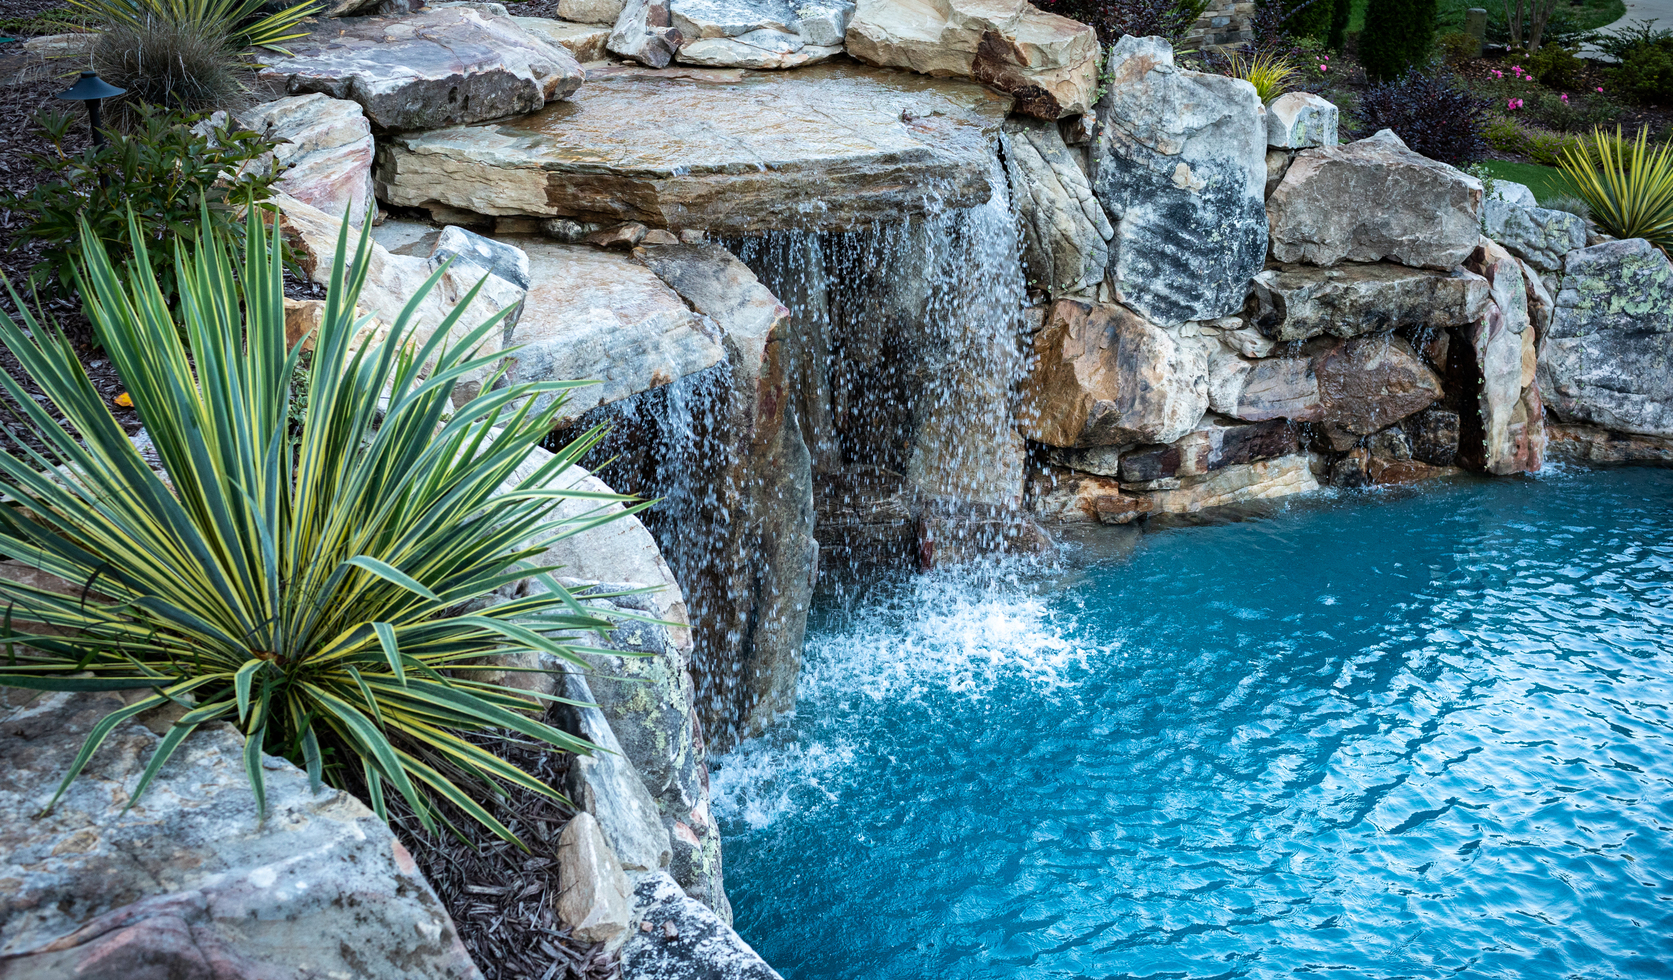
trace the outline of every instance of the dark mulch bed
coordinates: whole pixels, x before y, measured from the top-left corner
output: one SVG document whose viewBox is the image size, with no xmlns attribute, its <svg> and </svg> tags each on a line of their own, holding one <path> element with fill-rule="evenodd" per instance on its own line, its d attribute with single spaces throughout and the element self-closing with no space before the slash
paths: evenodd
<svg viewBox="0 0 1673 980">
<path fill-rule="evenodd" d="M 619 962 L 599 945 L 588 948 L 557 923 L 553 910 L 558 888 L 557 849 L 560 832 L 574 814 L 573 808 L 526 790 L 512 788 L 503 799 L 489 803 L 487 808 L 529 847 L 526 853 L 458 814 L 450 818 L 464 839 L 446 831 L 427 833 L 396 796 L 390 803 L 391 823 L 452 915 L 465 946 L 489 980 L 613 980 L 621 975 Z M 539 744 L 513 737 L 470 736 L 471 740 L 553 786 L 561 786 L 571 756 L 543 749 Z"/>
</svg>

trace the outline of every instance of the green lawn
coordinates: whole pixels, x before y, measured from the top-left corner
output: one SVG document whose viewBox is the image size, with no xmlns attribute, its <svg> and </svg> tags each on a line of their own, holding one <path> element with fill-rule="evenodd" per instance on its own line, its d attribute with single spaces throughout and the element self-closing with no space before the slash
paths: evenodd
<svg viewBox="0 0 1673 980">
<path fill-rule="evenodd" d="M 1614 22 L 1626 14 L 1624 0 L 1586 0 L 1582 6 L 1567 8 L 1574 14 L 1582 29 L 1595 29 Z M 1490 18 L 1496 9 L 1502 20 L 1502 4 L 1496 4 L 1494 0 L 1438 0 L 1437 20 L 1439 33 L 1463 30 L 1465 11 L 1473 6 L 1488 9 Z M 1368 0 L 1351 0 L 1351 12 L 1348 32 L 1362 31 Z"/>
<path fill-rule="evenodd" d="M 1494 177 L 1522 184 L 1530 188 L 1536 199 L 1542 203 L 1558 193 L 1571 193 L 1568 183 L 1557 168 L 1535 164 L 1496 160 L 1486 160 L 1482 164 Z"/>
</svg>

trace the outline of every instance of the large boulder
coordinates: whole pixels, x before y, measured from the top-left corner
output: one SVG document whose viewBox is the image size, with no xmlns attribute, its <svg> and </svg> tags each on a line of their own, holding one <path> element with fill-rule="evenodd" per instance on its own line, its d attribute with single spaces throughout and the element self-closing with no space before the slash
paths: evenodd
<svg viewBox="0 0 1673 980">
<path fill-rule="evenodd" d="M 684 39 L 679 30 L 671 26 L 671 13 L 668 0 L 627 0 L 611 32 L 606 45 L 608 52 L 650 68 L 659 69 L 667 67 Z"/>
<path fill-rule="evenodd" d="M 1263 271 L 1257 275 L 1245 315 L 1267 336 L 1279 342 L 1302 340 L 1326 334 L 1343 338 L 1396 329 L 1462 326 L 1480 319 L 1487 303 L 1488 285 L 1481 277 L 1460 269 L 1449 272 L 1420 270 L 1398 265 L 1378 263 L 1325 269 L 1302 265 L 1287 265 Z"/>
<path fill-rule="evenodd" d="M 1441 381 L 1398 335 L 1376 334 L 1339 341 L 1315 341 L 1296 355 L 1272 357 L 1254 361 L 1231 414 L 1246 421 L 1263 421 L 1276 418 L 1321 423 L 1358 437 L 1374 433 L 1428 407 L 1441 396 Z"/>
<path fill-rule="evenodd" d="M 277 977 L 480 980 L 446 910 L 384 821 L 347 793 L 329 789 L 312 792 L 308 776 L 280 758 L 262 756 L 268 812 L 262 820 L 244 772 L 244 738 L 229 725 L 209 725 L 190 735 L 131 809 L 125 808 L 172 718 L 146 716 L 117 726 L 55 806 L 46 807 L 89 731 L 104 715 L 125 705 L 120 694 L 42 694 L 0 691 L 0 748 L 8 766 L 0 790 L 0 974 L 10 980 L 128 980 L 168 977 L 262 980 Z"/>
<path fill-rule="evenodd" d="M 579 23 L 540 17 L 512 17 L 513 22 L 529 33 L 566 49 L 579 62 L 583 64 L 602 60 L 607 57 L 607 45 L 610 29 L 595 24 Z"/>
<path fill-rule="evenodd" d="M 1042 118 L 1055 119 L 1087 112 L 1095 99 L 1100 48 L 1092 27 L 1036 8 L 1026 0 L 859 0 L 845 36 L 848 54 L 869 64 L 905 68 L 927 75 L 973 78 L 1016 96 L 1017 111 Z"/>
<path fill-rule="evenodd" d="M 1267 138 L 1268 146 L 1281 149 L 1299 149 L 1311 147 L 1332 147 L 1338 145 L 1338 108 L 1331 102 L 1311 93 L 1292 91 L 1280 95 L 1266 106 Z"/>
<path fill-rule="evenodd" d="M 574 415 L 668 384 L 718 365 L 726 356 L 712 324 L 690 309 L 676 292 L 642 264 L 625 255 L 584 245 L 566 245 L 533 236 L 503 236 L 501 240 L 527 253 L 530 286 L 511 342 L 516 345 L 516 376 L 519 381 L 586 380 L 600 382 L 569 393 L 569 404 Z"/>
<path fill-rule="evenodd" d="M 1122 302 L 1154 322 L 1167 325 L 1226 316 L 1242 308 L 1250 279 L 1261 270 L 1267 249 L 1267 221 L 1264 206 L 1266 125 L 1254 86 L 1242 80 L 1176 68 L 1171 47 L 1161 39 L 1124 36 L 1111 51 L 1105 73 L 1108 90 L 1097 106 L 1098 134 L 1091 151 L 1093 190 L 1116 226 L 1108 269 Z"/>
<path fill-rule="evenodd" d="M 277 56 L 259 71 L 260 82 L 276 94 L 320 93 L 359 103 L 374 127 L 388 131 L 422 130 L 525 114 L 576 93 L 585 75 L 568 50 L 527 32 L 506 16 L 465 6 L 431 8 L 411 16 L 325 20 L 308 36 L 288 43 L 291 54 Z"/>
<path fill-rule="evenodd" d="M 1585 219 L 1568 212 L 1512 203 L 1497 194 L 1485 201 L 1483 233 L 1489 238 L 1501 244 L 1511 253 L 1541 271 L 1547 273 L 1561 271 L 1565 254 L 1585 247 L 1587 240 Z"/>
<path fill-rule="evenodd" d="M 1114 229 L 1096 198 L 1087 179 L 1054 123 L 1023 116 L 1013 116 L 1005 123 L 1005 160 L 1010 178 L 1013 204 L 1021 224 L 1024 266 L 1034 285 L 1055 297 L 1087 290 L 1102 282 Z"/>
<path fill-rule="evenodd" d="M 358 103 L 316 93 L 263 103 L 239 113 L 238 123 L 279 143 L 273 151 L 273 162 L 282 174 L 274 189 L 357 226 L 367 218 L 369 209 L 375 207 L 371 175 L 374 141 L 368 121 Z"/>
<path fill-rule="evenodd" d="M 1318 489 L 1319 485 L 1304 453 L 1225 467 L 1202 476 L 1178 480 L 1177 486 L 1137 495 L 1149 514 L 1188 515 L 1269 501 Z"/>
<path fill-rule="evenodd" d="M 1588 424 L 1617 432 L 1660 437 L 1673 436 L 1673 262 L 1643 238 L 1608 242 L 1568 253 L 1557 285 L 1550 327 L 1538 356 L 1539 385 L 1547 404 L 1564 422 Z"/>
<path fill-rule="evenodd" d="M 576 97 L 514 122 L 393 137 L 380 146 L 376 178 L 381 199 L 398 205 L 451 207 L 486 215 L 571 217 L 597 221 L 639 221 L 655 227 L 741 233 L 788 228 L 846 228 L 922 214 L 931 201 L 922 188 L 934 186 L 938 205 L 957 209 L 987 202 L 992 194 L 992 147 L 1011 100 L 978 85 L 832 63 L 779 74 L 700 69 L 658 72 L 623 67 L 596 70 Z"/>
<path fill-rule="evenodd" d="M 1208 420 L 1171 445 L 1144 448 L 1122 455 L 1119 466 L 1119 476 L 1123 482 L 1140 483 L 1176 477 L 1203 476 L 1218 469 L 1297 454 L 1300 449 L 1295 425 L 1287 420 L 1278 419 L 1254 424 L 1230 424 L 1216 420 Z"/>
<path fill-rule="evenodd" d="M 1273 257 L 1280 262 L 1300 262 L 1329 267 L 1345 260 L 1355 262 L 1391 261 L 1414 267 L 1449 270 L 1463 262 L 1477 246 L 1482 213 L 1482 185 L 1477 179 L 1411 151 L 1391 130 L 1383 130 L 1368 138 L 1340 146 L 1302 150 L 1296 157 L 1267 203 Z"/>
<path fill-rule="evenodd" d="M 1098 305 L 1066 300 L 1054 304 L 1047 322 L 1033 340 L 1034 367 L 1024 383 L 1018 430 L 1037 442 L 1064 448 L 1141 443 L 1170 443 L 1194 429 L 1208 407 L 1207 359 L 1201 345 L 1182 342 L 1177 336 L 1119 305 Z"/>
</svg>

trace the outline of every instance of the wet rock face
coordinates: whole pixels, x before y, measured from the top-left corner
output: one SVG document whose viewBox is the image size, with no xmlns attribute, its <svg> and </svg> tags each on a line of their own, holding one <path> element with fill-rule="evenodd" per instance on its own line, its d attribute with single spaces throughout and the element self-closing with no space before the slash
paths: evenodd
<svg viewBox="0 0 1673 980">
<path fill-rule="evenodd" d="M 907 68 L 921 74 L 972 78 L 1016 96 L 1018 112 L 1054 120 L 1088 111 L 1096 94 L 1099 47 L 1094 29 L 1084 24 L 1039 10 L 1026 0 L 859 0 L 845 37 L 849 55 L 869 64 Z"/>
<path fill-rule="evenodd" d="M 1267 220 L 1263 202 L 1266 173 L 1266 124 L 1253 86 L 1238 79 L 1176 68 L 1171 48 L 1161 39 L 1126 36 L 1111 51 L 1106 71 L 1109 89 L 1096 108 L 1100 131 L 1091 149 L 1093 190 L 1116 226 L 1108 269 L 1122 303 L 1156 323 L 1170 325 L 1231 315 L 1242 308 L 1250 279 L 1261 270 L 1267 249 Z"/>
<path fill-rule="evenodd" d="M 1539 385 L 1548 405 L 1564 422 L 1596 426 L 1616 432 L 1655 437 L 1673 436 L 1673 263 L 1642 238 L 1604 243 L 1569 253 L 1556 287 L 1550 328 L 1538 357 Z"/>
<path fill-rule="evenodd" d="M 1208 407 L 1208 362 L 1200 345 L 1182 343 L 1176 336 L 1119 305 L 1096 305 L 1066 300 L 1053 304 L 1048 321 L 1034 339 L 1035 367 L 1025 383 L 1018 427 L 1027 437 L 1046 445 L 1066 448 L 1139 443 L 1170 443 L 1191 431 Z"/>
<path fill-rule="evenodd" d="M 481 980 L 446 911 L 388 827 L 351 795 L 328 789 L 314 796 L 306 775 L 280 759 L 264 758 L 269 815 L 260 821 L 242 764 L 243 738 L 227 725 L 206 726 L 189 737 L 132 810 L 122 812 L 160 736 L 137 721 L 119 726 L 49 815 L 40 816 L 91 726 L 124 702 L 115 694 L 0 694 L 0 745 L 8 764 L 0 788 L 0 972 L 9 980 L 133 980 L 138 977 L 211 977 L 228 980 L 337 975 L 393 980 L 417 975 L 454 980 Z"/>
<path fill-rule="evenodd" d="M 638 980 L 780 980 L 780 976 L 711 910 L 683 893 L 665 873 L 639 876 L 634 892 L 634 910 L 640 921 L 622 951 L 623 975 Z"/>
<path fill-rule="evenodd" d="M 1090 184 L 1065 143 L 1058 127 L 1053 123 L 1015 115 L 1006 121 L 1005 159 L 1010 178 L 1013 206 L 1021 222 L 1024 266 L 1035 285 L 1054 297 L 1091 289 L 1102 281 L 1114 229 L 1092 192 Z"/>
<path fill-rule="evenodd" d="M 1479 319 L 1486 307 L 1488 285 L 1481 277 L 1462 270 L 1442 273 L 1389 264 L 1351 264 L 1328 269 L 1293 264 L 1258 273 L 1245 314 L 1267 337 L 1280 342 L 1303 340 L 1326 334 L 1343 338 L 1396 329 L 1461 326 Z"/>
<path fill-rule="evenodd" d="M 992 194 L 992 147 L 1012 100 L 975 84 L 834 63 L 775 74 L 696 68 L 657 72 L 621 67 L 596 70 L 575 97 L 533 115 L 501 124 L 453 128 L 393 138 L 380 148 L 378 188 L 390 204 L 451 207 L 486 215 L 571 217 L 601 222 L 638 221 L 653 227 L 747 233 L 764 230 L 853 228 L 920 214 L 930 207 L 966 207 L 986 202 Z"/>
<path fill-rule="evenodd" d="M 1490 285 L 1490 300 L 1482 319 L 1460 330 L 1463 342 L 1451 357 L 1451 373 L 1474 398 L 1475 416 L 1464 415 L 1460 444 L 1460 462 L 1496 475 L 1536 471 L 1542 466 L 1543 412 L 1536 377 L 1536 338 L 1528 314 L 1527 289 L 1521 266 L 1504 248 L 1486 239 L 1467 267 L 1483 276 Z"/>
<path fill-rule="evenodd" d="M 279 142 L 273 151 L 274 164 L 284 170 L 275 188 L 291 197 L 358 226 L 374 204 L 371 173 L 374 145 L 369 123 L 358 104 L 315 93 L 263 103 L 239 114 L 238 123 Z"/>
<path fill-rule="evenodd" d="M 323 21 L 311 36 L 287 43 L 293 55 L 277 57 L 258 74 L 261 83 L 276 94 L 320 93 L 359 103 L 374 127 L 388 131 L 422 130 L 529 113 L 574 94 L 585 75 L 569 52 L 520 28 L 508 17 L 465 7 L 450 7 L 397 18 L 381 17 Z"/>
<path fill-rule="evenodd" d="M 1475 248 L 1480 232 L 1483 188 L 1477 179 L 1409 150 L 1393 131 L 1384 130 L 1369 138 L 1336 147 L 1303 150 L 1297 155 L 1267 203 L 1273 257 L 1278 261 L 1330 266 L 1343 262 L 1394 262 L 1413 267 L 1449 270 L 1463 262 Z"/>
<path fill-rule="evenodd" d="M 1271 357 L 1254 361 L 1232 414 L 1246 421 L 1277 419 L 1323 423 L 1355 436 L 1369 435 L 1428 407 L 1441 396 L 1441 380 L 1417 357 L 1403 337 L 1381 334 L 1340 341 L 1315 341 L 1296 355 Z"/>
<path fill-rule="evenodd" d="M 1138 449 L 1121 457 L 1119 468 L 1120 479 L 1130 483 L 1141 483 L 1176 477 L 1201 476 L 1226 467 L 1292 455 L 1300 450 L 1294 426 L 1288 420 L 1278 419 L 1261 423 L 1238 425 L 1208 421 L 1171 445 Z"/>
</svg>

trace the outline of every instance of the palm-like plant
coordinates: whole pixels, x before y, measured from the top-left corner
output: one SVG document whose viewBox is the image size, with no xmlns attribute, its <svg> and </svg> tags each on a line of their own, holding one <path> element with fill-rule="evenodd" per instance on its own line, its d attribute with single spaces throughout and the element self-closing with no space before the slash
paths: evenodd
<svg viewBox="0 0 1673 980">
<path fill-rule="evenodd" d="M 245 769 L 258 802 L 264 803 L 262 753 L 282 754 L 304 765 L 314 781 L 362 783 L 380 816 L 391 785 L 431 827 L 444 800 L 511 841 L 515 837 L 476 800 L 503 782 L 555 797 L 555 791 L 458 734 L 505 728 L 562 750 L 587 751 L 587 744 L 528 715 L 531 693 L 449 674 L 497 652 L 538 651 L 583 664 L 578 648 L 548 637 L 610 626 L 587 613 L 547 571 L 529 563 L 549 542 L 622 515 L 616 495 L 561 489 L 562 474 L 600 435 L 592 432 L 524 475 L 518 471 L 552 427 L 572 382 L 522 383 L 489 390 L 455 410 L 451 399 L 457 379 L 496 363 L 476 351 L 504 314 L 446 342 L 477 291 L 472 291 L 421 347 L 412 341 L 415 313 L 442 270 L 406 305 L 381 345 L 356 347 L 351 340 L 368 319 L 354 314 L 371 253 L 364 233 L 349 264 L 347 231 L 339 238 L 322 325 L 301 392 L 291 391 L 303 345 L 286 350 L 280 248 L 251 207 L 242 261 L 222 234 L 176 246 L 179 323 L 155 281 L 139 223 L 130 215 L 134 257 L 125 280 L 83 222 L 83 261 L 77 276 L 88 318 L 131 394 L 166 476 L 154 473 L 106 408 L 61 332 L 24 314 L 21 326 L 0 312 L 0 337 L 69 426 L 0 375 L 45 452 L 0 457 L 0 553 L 81 586 L 82 595 L 65 595 L 0 578 L 0 685 L 55 691 L 150 691 L 95 726 L 59 787 L 60 796 L 111 730 L 126 719 L 172 702 L 186 709 L 159 743 L 133 795 L 137 799 L 186 736 L 208 722 L 231 721 L 245 735 Z M 493 605 L 481 599 L 530 577 L 544 587 Z M 554 514 L 566 497 L 599 501 L 579 518 Z M 547 408 L 532 408 L 543 392 L 558 393 Z"/>
<path fill-rule="evenodd" d="M 1587 205 L 1592 219 L 1605 231 L 1619 238 L 1645 238 L 1665 251 L 1673 245 L 1673 142 L 1654 147 L 1648 145 L 1648 130 L 1640 130 L 1635 142 L 1624 139 L 1619 126 L 1612 138 L 1597 129 L 1590 140 L 1564 150 L 1560 168 L 1578 195 Z"/>
<path fill-rule="evenodd" d="M 308 0 L 274 12 L 262 13 L 267 0 L 69 0 L 72 4 L 108 26 L 140 31 L 155 23 L 168 24 L 172 29 L 206 37 L 223 37 L 235 48 L 264 47 L 285 53 L 281 42 L 305 36 L 307 31 L 298 29 L 301 21 L 317 12 L 319 0 Z"/>
</svg>

